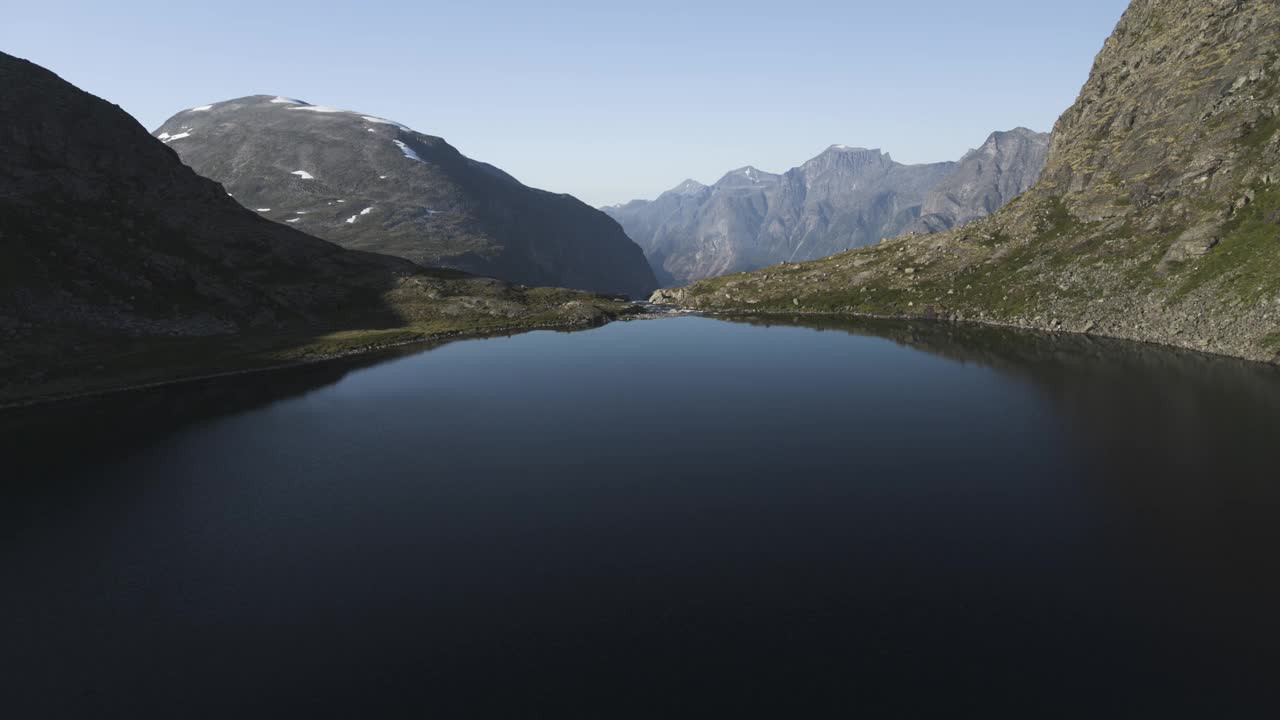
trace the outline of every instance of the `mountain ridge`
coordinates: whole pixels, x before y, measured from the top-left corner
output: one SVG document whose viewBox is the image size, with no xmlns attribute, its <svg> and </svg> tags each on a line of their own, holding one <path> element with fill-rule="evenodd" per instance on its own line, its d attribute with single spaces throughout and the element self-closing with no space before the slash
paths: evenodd
<svg viewBox="0 0 1280 720">
<path fill-rule="evenodd" d="M 983 214 L 992 199 L 1002 204 L 1025 188 L 1043 163 L 1043 153 L 1020 152 L 1007 156 L 998 149 L 984 156 L 980 151 L 996 142 L 994 134 L 983 147 L 970 151 L 962 161 L 908 165 L 895 162 L 891 154 L 880 149 L 834 144 L 797 166 L 777 175 L 749 166 L 731 170 L 710 186 L 688 180 L 650 201 L 638 200 L 602 209 L 621 223 L 629 236 L 639 244 L 664 286 L 765 266 L 781 261 L 809 260 L 904 232 L 941 230 Z M 1046 136 L 1014 129 L 1009 134 L 1023 138 L 1023 145 L 1034 145 Z M 992 172 L 1008 169 L 1012 180 L 1002 183 Z M 945 184 L 960 172 L 952 188 Z M 928 217 L 920 214 L 932 202 Z"/>
<path fill-rule="evenodd" d="M 428 267 L 447 267 L 528 285 L 552 285 L 642 297 L 657 285 L 641 251 L 609 217 L 568 195 L 531 188 L 495 166 L 467 157 L 443 139 L 417 132 L 398 122 L 359 112 L 308 103 L 284 96 L 255 95 L 218 102 L 177 113 L 153 132 L 199 173 L 222 183 L 246 207 L 345 247 L 396 255 Z"/>
</svg>

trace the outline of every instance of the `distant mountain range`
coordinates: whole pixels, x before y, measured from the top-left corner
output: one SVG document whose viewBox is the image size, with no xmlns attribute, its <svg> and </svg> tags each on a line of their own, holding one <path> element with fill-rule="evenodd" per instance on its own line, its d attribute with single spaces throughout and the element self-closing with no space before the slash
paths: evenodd
<svg viewBox="0 0 1280 720">
<path fill-rule="evenodd" d="M 778 176 L 749 166 L 732 171 L 710 187 L 690 179 L 652 201 L 639 200 L 605 209 L 641 247 L 663 286 L 681 284 L 703 278 L 757 268 L 784 261 L 805 261 L 873 243 L 906 232 L 935 232 L 985 216 L 1031 186 L 1043 166 L 1048 149 L 1048 135 L 1020 128 L 992 135 L 980 148 L 965 155 L 959 162 L 904 166 L 882 151 L 835 145 L 807 162 Z"/>
<path fill-rule="evenodd" d="M 220 102 L 179 112 L 153 133 L 199 174 L 222 183 L 241 204 L 268 218 L 347 247 L 396 255 L 430 267 L 447 267 L 529 285 L 549 285 L 644 297 L 657 283 L 639 248 L 612 219 L 572 197 L 529 188 L 496 167 L 467 158 L 441 138 L 418 133 L 401 124 L 375 116 L 279 97 L 258 95 Z"/>
</svg>

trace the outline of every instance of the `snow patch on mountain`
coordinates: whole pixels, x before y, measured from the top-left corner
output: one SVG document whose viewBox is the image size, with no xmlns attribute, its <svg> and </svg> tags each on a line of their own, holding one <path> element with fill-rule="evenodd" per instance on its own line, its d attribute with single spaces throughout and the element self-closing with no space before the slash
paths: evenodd
<svg viewBox="0 0 1280 720">
<path fill-rule="evenodd" d="M 350 217 L 345 221 L 348 224 L 354 224 L 359 217 L 368 214 L 372 211 L 373 207 L 369 207 L 364 209 L 357 214 Z"/>
<path fill-rule="evenodd" d="M 298 170 L 290 173 L 290 174 L 299 176 L 302 180 L 311 180 L 315 177 L 306 171 Z"/>
<path fill-rule="evenodd" d="M 424 162 L 420 156 L 410 147 L 398 139 L 393 141 L 400 149 L 404 156 L 410 159 L 420 162 Z"/>
<path fill-rule="evenodd" d="M 366 116 L 362 115 L 361 118 L 366 121 L 371 123 L 391 125 L 397 128 L 409 132 L 413 131 L 405 125 L 386 119 L 373 116 Z"/>
<path fill-rule="evenodd" d="M 350 110 L 324 105 L 313 105 L 281 97 L 277 97 L 270 102 L 275 103 L 289 103 L 288 110 L 298 110 L 326 114 L 343 114 L 354 115 L 365 121 L 370 123 L 388 125 L 407 132 L 413 132 L 412 129 L 400 123 L 385 118 L 360 114 Z M 377 132 L 372 128 L 366 128 L 370 132 Z"/>
<path fill-rule="evenodd" d="M 297 104 L 287 107 L 286 110 L 299 110 L 327 114 L 340 114 L 338 113 L 353 114 L 348 110 L 330 106 Z"/>
</svg>

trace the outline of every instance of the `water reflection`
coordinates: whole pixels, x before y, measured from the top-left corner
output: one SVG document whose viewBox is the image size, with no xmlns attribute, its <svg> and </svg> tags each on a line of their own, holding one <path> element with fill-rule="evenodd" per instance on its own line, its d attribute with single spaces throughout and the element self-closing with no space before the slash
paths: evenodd
<svg viewBox="0 0 1280 720">
<path fill-rule="evenodd" d="M 1134 481 L 1159 482 L 1161 477 L 1206 473 L 1251 492 L 1280 486 L 1270 454 L 1280 416 L 1280 367 L 1139 343 L 1069 334 L 1050 334 L 978 325 L 828 317 L 802 316 L 790 318 L 724 318 L 730 321 L 759 326 L 791 326 L 889 339 L 902 346 L 963 363 L 976 363 L 1022 381 L 1049 402 L 1048 406 L 1079 439 L 1081 447 L 1095 452 L 1096 472 L 1132 472 Z"/>
<path fill-rule="evenodd" d="M 985 712 L 1031 717 L 1109 714 L 1251 717 L 1275 697 L 1280 654 L 1279 496 L 1270 463 L 1280 381 L 1274 368 L 1132 344 L 940 324 L 818 320 L 729 322 L 693 317 L 466 343 L 400 356 L 67 406 L 9 425 L 11 475 L 0 517 L 6 584 L 0 594 L 0 650 L 21 716 L 155 715 L 199 697 L 199 716 L 237 716 L 248 700 L 268 714 L 403 715 L 408 706 L 446 717 L 657 717 L 734 714 L 939 716 Z"/>
</svg>

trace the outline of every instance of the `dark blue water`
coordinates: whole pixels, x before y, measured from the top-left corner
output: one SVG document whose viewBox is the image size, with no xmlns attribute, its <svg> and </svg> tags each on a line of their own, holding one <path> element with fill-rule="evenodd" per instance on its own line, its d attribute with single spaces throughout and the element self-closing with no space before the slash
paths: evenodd
<svg viewBox="0 0 1280 720">
<path fill-rule="evenodd" d="M 1280 693 L 1280 377 L 1275 368 L 1133 345 L 931 325 L 839 323 L 794 327 L 679 318 L 457 343 L 376 363 L 285 372 L 0 416 L 7 466 L 0 538 L 0 712 L 9 717 L 665 717 L 800 716 L 1276 717 Z"/>
</svg>

